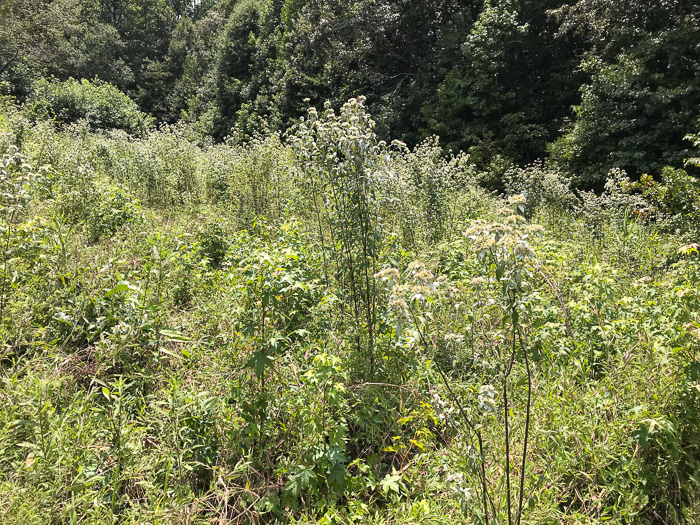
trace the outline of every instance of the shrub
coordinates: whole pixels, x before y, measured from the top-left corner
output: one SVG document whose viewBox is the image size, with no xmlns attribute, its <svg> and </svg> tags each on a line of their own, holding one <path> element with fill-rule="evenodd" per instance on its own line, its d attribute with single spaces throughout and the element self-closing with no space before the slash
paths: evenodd
<svg viewBox="0 0 700 525">
<path fill-rule="evenodd" d="M 108 196 L 104 201 L 100 202 L 94 212 L 89 219 L 89 227 L 91 236 L 93 240 L 98 240 L 105 237 L 109 237 L 116 233 L 119 229 L 128 224 L 141 224 L 144 220 L 139 201 L 133 198 L 127 189 L 117 186 L 107 188 Z"/>
<path fill-rule="evenodd" d="M 455 222 L 458 212 L 457 201 L 461 191 L 474 181 L 475 168 L 468 155 L 462 153 L 445 159 L 437 137 L 431 137 L 397 159 L 396 166 L 397 178 L 389 179 L 388 183 L 395 182 L 391 192 L 396 196 L 397 204 L 395 211 L 400 223 L 403 236 L 410 246 L 418 239 L 433 243 L 450 238 L 455 228 Z"/>
<path fill-rule="evenodd" d="M 663 170 L 660 182 L 656 182 L 648 175 L 643 175 L 638 183 L 630 185 L 630 191 L 638 191 L 648 203 L 648 208 L 644 211 L 647 216 L 658 218 L 663 218 L 666 229 L 683 234 L 697 235 L 700 225 L 700 181 L 689 175 L 685 170 L 668 167 Z"/>
<path fill-rule="evenodd" d="M 523 168 L 513 167 L 507 171 L 504 177 L 506 192 L 510 195 L 521 194 L 527 198 L 526 213 L 530 218 L 538 208 L 550 207 L 560 212 L 570 210 L 577 200 L 575 195 L 571 189 L 571 181 L 561 170 L 544 165 L 541 160 Z"/>
<path fill-rule="evenodd" d="M 294 160 L 291 150 L 281 145 L 280 138 L 276 133 L 265 137 L 255 136 L 246 144 L 234 144 L 228 143 L 215 146 L 206 151 L 206 187 L 208 199 L 212 202 L 228 202 L 229 208 L 236 211 L 241 226 L 247 225 L 258 217 L 263 216 L 275 222 L 283 222 L 287 217 L 289 210 L 294 206 L 297 190 L 291 183 L 291 176 L 294 172 Z"/>
<path fill-rule="evenodd" d="M 113 85 L 96 80 L 92 81 L 85 80 L 79 81 L 72 79 L 64 81 L 42 79 L 36 82 L 28 102 L 35 118 L 51 118 L 63 125 L 83 120 L 87 121 L 91 129 L 121 129 L 133 134 L 141 134 L 152 126 L 153 119 L 139 110 L 135 102 Z"/>
<path fill-rule="evenodd" d="M 229 243 L 224 225 L 221 221 L 211 221 L 200 227 L 197 233 L 197 251 L 207 262 L 211 267 L 215 269 L 219 267 L 223 261 L 229 248 Z"/>
</svg>

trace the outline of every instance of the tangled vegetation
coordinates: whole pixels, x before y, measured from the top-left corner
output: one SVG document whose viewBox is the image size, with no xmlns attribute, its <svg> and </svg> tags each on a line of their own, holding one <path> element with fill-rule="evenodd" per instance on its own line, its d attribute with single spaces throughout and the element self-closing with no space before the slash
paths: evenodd
<svg viewBox="0 0 700 525">
<path fill-rule="evenodd" d="M 698 243 L 699 182 L 678 168 L 665 170 L 663 180 L 631 181 L 619 170 L 610 174 L 603 193 L 576 191 L 561 168 L 541 164 L 505 170 L 506 197 L 490 194 L 476 183 L 488 177 L 463 154 L 445 159 L 436 138 L 412 148 L 379 140 L 361 97 L 340 108 L 313 109 L 284 136 L 269 132 L 244 143 L 212 143 L 191 127 L 176 124 L 129 135 L 122 129 L 95 131 L 89 120 L 68 124 L 38 118 L 33 107 L 4 99 L 0 113 L 0 359 L 0 522 L 5 523 L 601 523 L 694 523 L 700 513 L 700 260 Z"/>
</svg>

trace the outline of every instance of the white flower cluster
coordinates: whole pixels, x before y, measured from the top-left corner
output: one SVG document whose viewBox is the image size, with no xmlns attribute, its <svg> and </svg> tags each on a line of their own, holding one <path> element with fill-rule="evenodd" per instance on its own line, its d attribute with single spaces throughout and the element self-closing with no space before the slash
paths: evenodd
<svg viewBox="0 0 700 525">
<path fill-rule="evenodd" d="M 479 405 L 482 410 L 488 414 L 495 413 L 496 409 L 496 405 L 495 401 L 496 395 L 496 388 L 489 384 L 481 385 L 478 396 Z"/>
<path fill-rule="evenodd" d="M 397 269 L 393 268 L 387 268 L 375 273 L 374 277 L 379 280 L 386 281 L 398 282 L 400 278 L 400 273 Z"/>
</svg>

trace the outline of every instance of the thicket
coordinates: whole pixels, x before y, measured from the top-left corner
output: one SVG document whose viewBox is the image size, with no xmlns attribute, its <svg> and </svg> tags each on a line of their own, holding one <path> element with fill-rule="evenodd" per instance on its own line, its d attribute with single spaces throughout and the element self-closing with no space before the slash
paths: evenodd
<svg viewBox="0 0 700 525">
<path fill-rule="evenodd" d="M 32 86 L 32 93 L 26 103 L 31 106 L 34 118 L 41 120 L 52 119 L 63 126 L 84 121 L 91 130 L 106 129 L 120 129 L 133 134 L 142 134 L 152 125 L 153 119 L 140 111 L 136 103 L 114 86 L 97 80 L 93 82 L 86 80 L 79 81 L 72 79 L 63 82 L 52 80 L 40 79 Z"/>
<path fill-rule="evenodd" d="M 195 126 L 163 126 L 134 136 L 121 130 L 94 131 L 84 120 L 68 126 L 37 119 L 30 106 L 3 99 L 0 115 L 0 241 L 3 245 L 0 290 L 0 520 L 4 523 L 211 523 L 445 523 L 636 522 L 693 523 L 700 511 L 699 373 L 698 182 L 679 168 L 667 169 L 659 182 L 613 170 L 602 194 L 578 190 L 562 167 L 540 164 L 502 170 L 506 198 L 486 192 L 476 182 L 492 177 L 463 154 L 446 159 L 436 138 L 413 147 L 381 141 L 363 99 L 357 98 L 339 108 L 308 109 L 305 118 L 283 136 L 273 133 L 215 144 Z"/>
</svg>

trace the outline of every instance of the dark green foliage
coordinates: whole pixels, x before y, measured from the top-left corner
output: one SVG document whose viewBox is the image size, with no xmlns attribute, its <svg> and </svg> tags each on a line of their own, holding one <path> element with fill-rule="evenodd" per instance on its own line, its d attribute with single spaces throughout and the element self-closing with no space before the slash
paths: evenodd
<svg viewBox="0 0 700 525">
<path fill-rule="evenodd" d="M 311 2 L 304 0 L 215 0 L 193 3 L 170 0 L 50 0 L 42 10 L 27 0 L 5 1 L 0 31 L 0 79 L 7 80 L 10 91 L 23 100 L 40 77 L 50 75 L 64 81 L 70 78 L 99 78 L 118 87 L 161 122 L 174 123 L 180 119 L 219 142 L 229 136 L 242 141 L 270 129 L 284 131 L 306 112 L 308 101 L 319 108 L 326 100 L 337 106 L 352 96 L 365 95 L 381 138 L 398 137 L 413 147 L 432 134 L 440 135 L 443 150 L 465 150 L 483 173 L 482 184 L 503 192 L 504 176 L 512 163 L 520 167 L 549 156 L 572 176 L 574 186 L 601 191 L 610 168 L 622 168 L 635 180 L 645 172 L 658 176 L 665 165 L 681 168 L 689 150 L 682 137 L 697 126 L 700 93 L 695 74 L 698 64 L 698 10 L 694 2 L 614 2 L 607 0 L 583 0 L 567 5 L 561 0 L 501 0 L 492 2 L 449 0 L 396 2 L 367 0 Z"/>
<path fill-rule="evenodd" d="M 423 105 L 427 129 L 439 135 L 446 146 L 456 151 L 468 149 L 479 166 L 486 168 L 497 154 L 520 164 L 528 163 L 544 156 L 546 144 L 555 138 L 571 103 L 575 101 L 576 76 L 572 69 L 574 62 L 573 45 L 568 41 L 555 39 L 556 28 L 543 13 L 550 6 L 545 2 L 487 2 L 462 44 L 456 62 L 440 84 L 436 101 Z"/>
<path fill-rule="evenodd" d="M 260 30 L 261 19 L 265 16 L 266 3 L 258 0 L 246 0 L 236 4 L 223 31 L 224 46 L 219 49 L 216 64 L 217 92 L 216 105 L 218 112 L 214 125 L 214 133 L 216 137 L 222 138 L 230 134 L 237 121 L 236 115 L 241 110 L 244 103 L 254 100 L 255 84 L 252 77 L 256 73 L 253 69 L 254 55 L 259 43 L 257 37 Z"/>
<path fill-rule="evenodd" d="M 681 2 L 635 3 L 601 2 L 596 10 L 586 11 L 587 1 L 581 1 L 573 10 L 563 12 L 564 28 L 575 27 L 587 32 L 594 46 L 580 67 L 591 75 L 591 81 L 581 86 L 582 102 L 575 107 L 576 118 L 570 129 L 554 146 L 553 158 L 576 176 L 578 186 L 601 188 L 608 170 L 615 167 L 623 169 L 635 179 L 648 172 L 658 177 L 665 166 L 681 167 L 689 152 L 684 137 L 700 117 L 700 84 L 696 73 L 700 57 L 697 43 L 700 39 L 698 4 Z M 623 23 L 613 15 L 623 9 L 628 20 Z"/>
<path fill-rule="evenodd" d="M 134 74 L 123 58 L 124 44 L 116 27 L 98 18 L 89 2 L 70 1 L 32 2 L 24 0 L 9 0 L 2 3 L 0 21 L 0 76 L 4 74 L 11 82 L 13 93 L 24 97 L 30 92 L 32 83 L 43 75 L 54 75 L 64 80 L 70 77 L 79 78 L 93 78 L 97 76 L 106 81 L 114 83 L 123 88 L 134 81 Z"/>
</svg>

